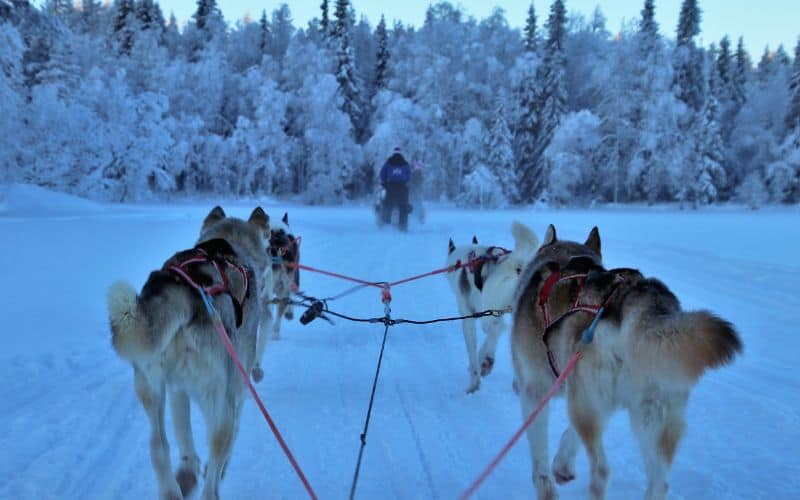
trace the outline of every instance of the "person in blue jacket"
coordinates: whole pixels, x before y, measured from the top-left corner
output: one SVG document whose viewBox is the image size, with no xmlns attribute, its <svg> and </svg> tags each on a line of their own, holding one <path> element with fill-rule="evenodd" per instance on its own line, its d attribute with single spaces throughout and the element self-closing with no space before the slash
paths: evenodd
<svg viewBox="0 0 800 500">
<path fill-rule="evenodd" d="M 380 181 L 386 192 L 382 208 L 382 222 L 386 224 L 390 223 L 393 210 L 397 208 L 399 215 L 399 229 L 407 231 L 408 217 L 411 208 L 409 204 L 409 192 L 408 185 L 411 175 L 411 169 L 409 164 L 402 155 L 399 147 L 395 147 L 392 154 L 383 165 L 380 174 Z"/>
</svg>

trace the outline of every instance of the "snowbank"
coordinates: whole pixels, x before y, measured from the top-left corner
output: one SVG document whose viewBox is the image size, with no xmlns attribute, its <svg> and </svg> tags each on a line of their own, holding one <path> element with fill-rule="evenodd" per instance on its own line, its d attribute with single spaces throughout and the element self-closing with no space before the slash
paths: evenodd
<svg viewBox="0 0 800 500">
<path fill-rule="evenodd" d="M 82 198 L 62 193 L 54 192 L 38 186 L 23 184 L 13 183 L 9 185 L 0 185 L 0 216 L 19 216 L 30 217 L 58 215 L 58 216 L 81 215 L 101 212 L 102 206 Z"/>
</svg>

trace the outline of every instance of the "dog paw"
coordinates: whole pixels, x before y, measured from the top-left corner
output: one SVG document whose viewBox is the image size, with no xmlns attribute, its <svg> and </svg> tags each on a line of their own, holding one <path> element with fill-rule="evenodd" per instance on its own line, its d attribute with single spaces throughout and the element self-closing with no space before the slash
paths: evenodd
<svg viewBox="0 0 800 500">
<path fill-rule="evenodd" d="M 184 456 L 176 473 L 175 479 L 180 489 L 180 495 L 174 494 L 174 498 L 183 498 L 189 496 L 198 484 L 198 480 L 197 476 L 199 472 L 199 457 L 189 458 L 188 456 Z"/>
<path fill-rule="evenodd" d="M 557 484 L 562 485 L 567 483 L 575 479 L 575 472 L 566 467 L 562 467 L 558 468 L 554 467 L 553 472 L 554 478 Z"/>
<path fill-rule="evenodd" d="M 485 377 L 492 371 L 494 363 L 494 358 L 490 356 L 486 356 L 481 363 L 481 368 L 480 373 L 481 377 Z"/>
<path fill-rule="evenodd" d="M 292 320 L 294 317 L 293 311 L 289 309 L 287 309 L 284 313 L 284 318 L 288 320 Z"/>
<path fill-rule="evenodd" d="M 259 366 L 256 366 L 252 368 L 251 373 L 252 378 L 254 382 L 258 383 L 263 379 L 264 375 L 263 369 Z"/>
<path fill-rule="evenodd" d="M 465 392 L 469 394 L 476 392 L 480 386 L 480 378 L 477 372 L 471 372 L 470 383 L 467 388 Z"/>
</svg>

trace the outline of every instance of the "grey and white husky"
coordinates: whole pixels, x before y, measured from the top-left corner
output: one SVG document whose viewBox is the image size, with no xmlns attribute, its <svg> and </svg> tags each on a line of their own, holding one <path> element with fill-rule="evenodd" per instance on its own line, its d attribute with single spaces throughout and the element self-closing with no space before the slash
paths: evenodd
<svg viewBox="0 0 800 500">
<path fill-rule="evenodd" d="M 151 431 L 150 446 L 151 460 L 157 478 L 159 498 L 172 500 L 184 498 L 195 488 L 200 470 L 200 460 L 195 449 L 190 422 L 190 398 L 196 402 L 205 417 L 209 453 L 202 496 L 204 500 L 219 499 L 219 484 L 231 455 L 245 394 L 243 381 L 216 332 L 197 287 L 204 289 L 210 296 L 242 364 L 249 371 L 255 360 L 258 326 L 261 316 L 260 281 L 268 265 L 266 246 L 269 236 L 269 218 L 260 207 L 255 209 L 247 221 L 227 216 L 220 207 L 215 207 L 204 220 L 195 248 L 174 254 L 160 270 L 152 272 L 138 295 L 130 283 L 118 282 L 112 285 L 107 296 L 113 347 L 117 354 L 133 366 L 136 393 L 148 417 Z M 166 393 L 169 392 L 176 437 L 181 458 L 177 473 L 173 476 L 164 424 Z"/>
<path fill-rule="evenodd" d="M 459 313 L 464 316 L 487 310 L 510 310 L 515 289 L 520 276 L 527 263 L 533 255 L 538 245 L 538 239 L 533 231 L 523 224 L 516 221 L 512 224 L 512 234 L 516 244 L 512 252 L 508 253 L 503 248 L 480 245 L 474 236 L 472 244 L 457 248 L 451 239 L 449 243 L 447 262 L 448 266 L 461 265 L 457 271 L 448 273 L 447 278 L 456 297 Z M 487 316 L 480 319 L 486 338 L 479 352 L 477 346 L 476 318 L 462 319 L 462 328 L 469 361 L 469 384 L 465 392 L 471 393 L 479 389 L 481 377 L 489 374 L 493 368 L 497 343 L 504 326 L 503 318 L 498 316 Z"/>
<path fill-rule="evenodd" d="M 706 311 L 684 312 L 675 296 L 661 281 L 645 277 L 635 269 L 605 269 L 600 266 L 600 239 L 595 227 L 585 245 L 558 241 L 551 225 L 544 242 L 519 289 L 512 332 L 512 354 L 518 391 L 525 417 L 531 412 L 575 352 L 581 349 L 583 356 L 566 382 L 567 403 L 571 426 L 564 432 L 553 466 L 553 476 L 548 470 L 546 406 L 527 432 L 533 467 L 533 481 L 540 499 L 557 499 L 553 479 L 563 483 L 574 478 L 574 461 L 580 441 L 585 445 L 591 466 L 590 498 L 604 498 L 609 471 L 602 443 L 602 434 L 612 412 L 619 408 L 626 409 L 643 454 L 648 480 L 646 499 L 666 498 L 669 470 L 685 426 L 684 414 L 689 392 L 706 369 L 728 364 L 742 348 L 741 341 L 730 323 Z M 583 346 L 582 334 L 594 318 L 593 310 L 604 307 L 596 327 L 593 342 Z"/>
</svg>

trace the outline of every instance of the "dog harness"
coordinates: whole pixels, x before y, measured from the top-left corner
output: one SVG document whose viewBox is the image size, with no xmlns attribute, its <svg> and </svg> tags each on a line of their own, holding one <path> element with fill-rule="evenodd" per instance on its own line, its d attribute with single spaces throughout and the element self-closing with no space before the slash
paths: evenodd
<svg viewBox="0 0 800 500">
<path fill-rule="evenodd" d="M 299 288 L 299 272 L 298 267 L 300 256 L 300 245 L 303 238 L 299 236 L 295 238 L 290 233 L 287 237 L 287 242 L 283 244 L 283 240 L 271 235 L 269 251 L 274 269 L 284 266 L 290 269 L 290 288 L 292 292 L 297 292 Z"/>
<path fill-rule="evenodd" d="M 467 256 L 467 262 L 463 263 L 459 259 L 454 266 L 454 270 L 461 268 L 466 268 L 469 272 L 473 273 L 475 286 L 478 290 L 482 290 L 484 283 L 484 279 L 482 273 L 483 266 L 488 262 L 496 262 L 501 258 L 513 252 L 512 251 L 498 246 L 489 246 L 483 255 L 478 256 L 475 251 L 470 251 Z"/>
<path fill-rule="evenodd" d="M 554 271 L 545 281 L 539 295 L 538 304 L 541 309 L 545 325 L 544 331 L 542 337 L 543 342 L 546 348 L 548 361 L 553 375 L 558 378 L 560 374 L 555 355 L 549 346 L 548 339 L 550 331 L 550 327 L 573 313 L 581 311 L 586 312 L 596 316 L 604 309 L 611 297 L 623 281 L 622 277 L 618 275 L 611 290 L 600 304 L 584 304 L 580 303 L 580 296 L 584 286 L 587 275 L 586 273 L 576 274 L 562 277 L 560 271 Z M 575 300 L 568 310 L 554 319 L 551 319 L 548 304 L 549 298 L 553 288 L 558 283 L 575 279 L 577 282 L 577 291 Z"/>
<path fill-rule="evenodd" d="M 233 303 L 236 319 L 236 328 L 240 327 L 243 320 L 242 304 L 250 295 L 250 281 L 248 268 L 231 260 L 236 254 L 228 242 L 223 239 L 213 239 L 198 244 L 192 249 L 178 253 L 164 265 L 164 269 L 177 275 L 189 286 L 210 296 L 225 294 L 229 295 Z M 240 273 L 244 286 L 244 293 L 241 301 L 236 297 L 230 287 L 229 281 L 225 269 L 232 269 Z M 220 280 L 216 281 L 199 267 L 204 264 L 212 264 Z"/>
</svg>

